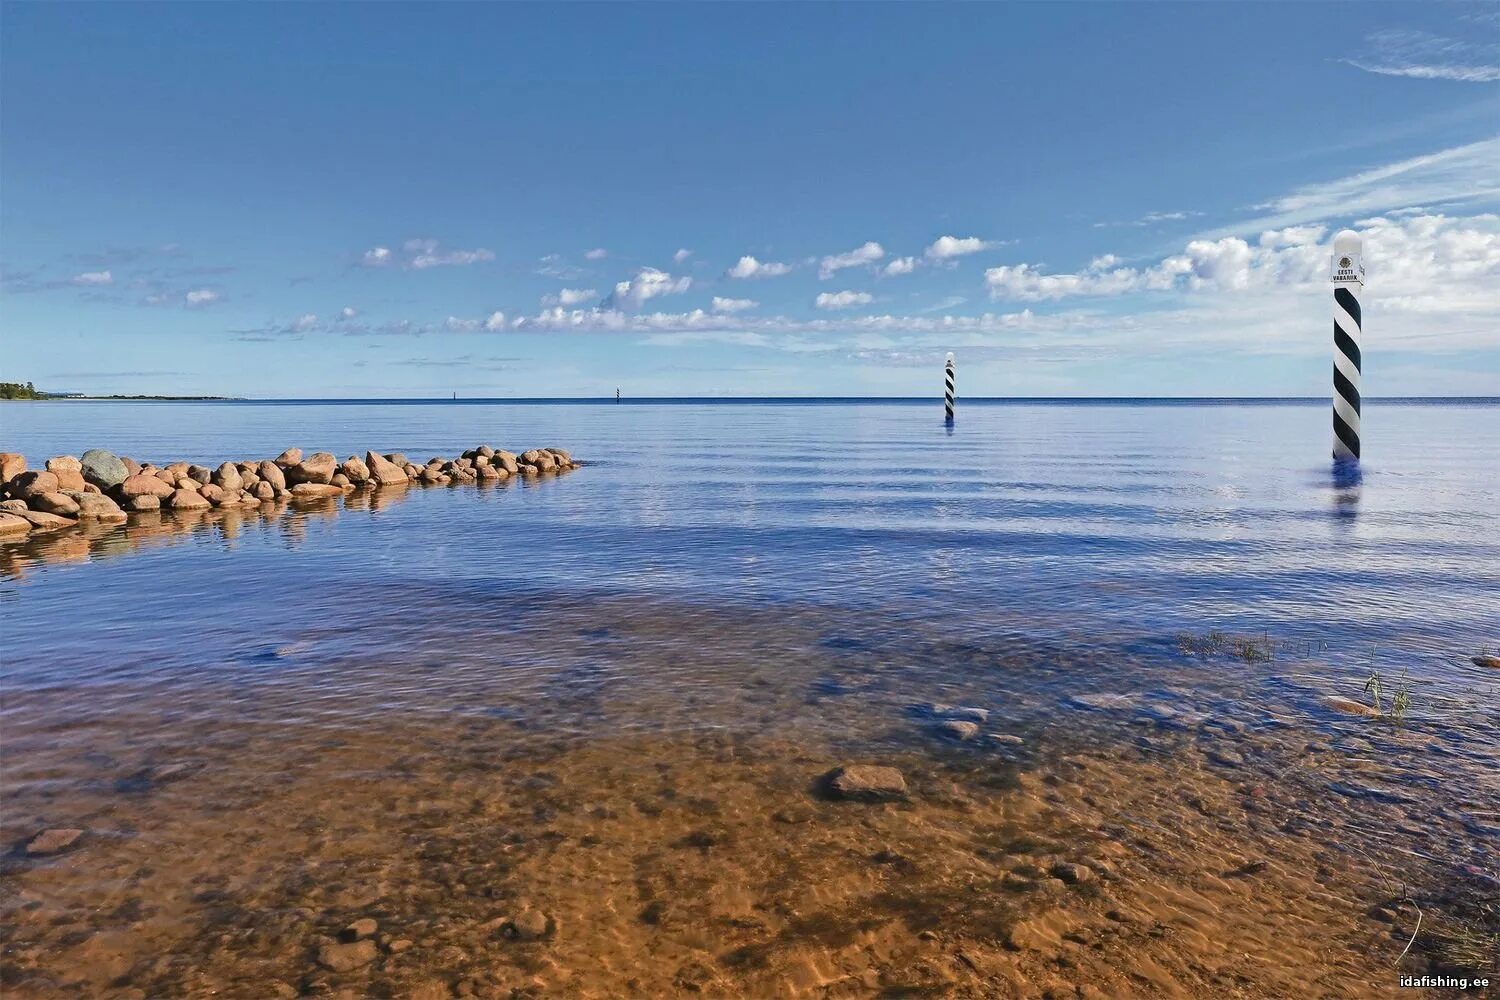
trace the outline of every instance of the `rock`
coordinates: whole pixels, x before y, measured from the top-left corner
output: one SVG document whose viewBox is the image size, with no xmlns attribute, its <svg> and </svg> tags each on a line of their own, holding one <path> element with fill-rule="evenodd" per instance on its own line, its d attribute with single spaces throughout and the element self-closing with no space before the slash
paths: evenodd
<svg viewBox="0 0 1500 1000">
<path fill-rule="evenodd" d="M 1471 662 L 1477 666 L 1495 669 L 1500 669 L 1500 656 L 1483 654 L 1471 657 Z"/>
<path fill-rule="evenodd" d="M 139 473 L 141 469 L 141 465 L 133 459 L 127 456 L 121 456 L 121 462 L 125 465 L 129 475 L 134 475 Z"/>
<path fill-rule="evenodd" d="M 18 453 L 0 452 L 0 482 L 8 482 L 26 471 L 27 467 L 25 457 Z"/>
<path fill-rule="evenodd" d="M 413 463 L 402 453 L 391 453 L 385 456 L 387 460 L 398 467 L 403 468 Z"/>
<path fill-rule="evenodd" d="M 58 477 L 54 473 L 42 470 L 35 470 L 21 473 L 11 481 L 11 496 L 22 499 L 28 499 L 34 495 L 57 492 L 61 489 Z"/>
<path fill-rule="evenodd" d="M 408 463 L 402 467 L 409 480 L 416 480 L 420 475 L 422 469 L 414 464 Z"/>
<path fill-rule="evenodd" d="M 102 449 L 91 449 L 83 454 L 80 461 L 82 475 L 85 480 L 98 486 L 103 490 L 119 485 L 129 476 L 129 471 L 121 459 L 112 453 Z"/>
<path fill-rule="evenodd" d="M 411 948 L 414 944 L 410 939 L 392 939 L 386 947 L 391 954 L 399 954 Z"/>
<path fill-rule="evenodd" d="M 343 491 L 340 487 L 325 483 L 302 482 L 292 486 L 290 491 L 293 498 L 305 500 L 312 499 L 319 499 L 342 496 Z"/>
<path fill-rule="evenodd" d="M 207 485 L 211 483 L 214 475 L 214 471 L 205 466 L 198 464 L 194 464 L 189 467 L 188 476 L 202 485 Z"/>
<path fill-rule="evenodd" d="M 364 463 L 369 473 L 369 478 L 381 486 L 402 484 L 407 482 L 407 475 L 399 465 L 371 451 L 366 456 Z"/>
<path fill-rule="evenodd" d="M 1245 758 L 1236 751 L 1216 749 L 1211 751 L 1206 755 L 1211 762 L 1227 767 L 1239 767 L 1245 765 Z"/>
<path fill-rule="evenodd" d="M 350 482 L 361 484 L 367 482 L 371 477 L 371 472 L 367 464 L 355 456 L 345 459 L 340 468 L 342 472 Z"/>
<path fill-rule="evenodd" d="M 303 459 L 303 454 L 300 448 L 289 448 L 285 450 L 273 460 L 274 464 L 283 467 L 293 466 L 299 464 Z"/>
<path fill-rule="evenodd" d="M 329 485 L 338 487 L 341 491 L 354 488 L 352 483 L 348 477 L 342 472 L 338 472 L 333 475 L 330 481 Z"/>
<path fill-rule="evenodd" d="M 490 461 L 488 456 L 481 454 L 475 454 L 472 459 L 472 465 L 476 468 L 484 468 L 490 466 Z"/>
<path fill-rule="evenodd" d="M 518 470 L 519 466 L 516 455 L 507 451 L 500 450 L 496 450 L 491 457 L 492 464 L 497 464 L 509 474 L 516 474 Z"/>
<path fill-rule="evenodd" d="M 78 503 L 65 493 L 59 492 L 49 492 L 30 495 L 27 502 L 32 510 L 40 511 L 61 516 L 77 517 L 80 509 Z"/>
<path fill-rule="evenodd" d="M 290 485 L 296 485 L 301 483 L 328 484 L 337 469 L 338 461 L 333 454 L 326 452 L 318 452 L 308 457 L 301 462 L 290 466 L 285 471 L 286 482 Z"/>
<path fill-rule="evenodd" d="M 0 511 L 6 511 L 12 513 L 17 513 L 26 511 L 30 509 L 26 501 L 21 499 L 7 499 L 0 502 Z"/>
<path fill-rule="evenodd" d="M 190 465 L 185 462 L 175 462 L 169 464 L 162 470 L 170 475 L 170 481 L 174 483 L 179 479 L 189 475 Z"/>
<path fill-rule="evenodd" d="M 196 492 L 188 489 L 178 488 L 166 499 L 166 505 L 172 509 L 178 510 L 189 509 L 205 509 L 210 507 L 210 502 Z"/>
<path fill-rule="evenodd" d="M 1024 738 L 1011 734 L 995 733 L 991 733 L 990 736 L 991 741 L 998 744 L 1014 746 L 1022 746 L 1025 742 Z"/>
<path fill-rule="evenodd" d="M 499 479 L 502 473 L 497 469 L 488 465 L 476 466 L 476 474 L 479 479 L 488 480 Z"/>
<path fill-rule="evenodd" d="M 199 487 L 197 492 L 206 499 L 215 504 L 219 504 L 227 492 L 220 487 L 210 483 Z"/>
<path fill-rule="evenodd" d="M 1067 884 L 1072 885 L 1093 881 L 1096 873 L 1090 868 L 1084 865 L 1069 863 L 1059 863 L 1052 865 L 1049 871 L 1051 875 Z"/>
<path fill-rule="evenodd" d="M 524 941 L 535 941 L 547 936 L 556 928 L 547 916 L 540 911 L 532 909 L 527 909 L 511 919 L 505 926 L 508 933 L 514 938 Z"/>
<path fill-rule="evenodd" d="M 838 798 L 857 801 L 882 801 L 903 798 L 907 795 L 907 785 L 899 770 L 887 766 L 854 764 L 838 767 L 824 775 L 823 782 L 828 793 Z"/>
<path fill-rule="evenodd" d="M 82 472 L 82 463 L 77 457 L 65 455 L 49 458 L 45 463 L 46 470 L 56 473 L 62 471 Z"/>
<path fill-rule="evenodd" d="M 572 461 L 570 453 L 565 450 L 557 448 L 547 448 L 545 450 L 554 456 L 560 463 L 571 465 Z"/>
<path fill-rule="evenodd" d="M 283 491 L 286 487 L 286 480 L 282 468 L 273 461 L 262 461 L 258 468 L 258 474 L 262 482 L 269 483 L 275 491 Z"/>
<path fill-rule="evenodd" d="M 32 529 L 29 521 L 13 512 L 0 512 L 0 536 L 9 536 L 24 535 Z"/>
<path fill-rule="evenodd" d="M 438 484 L 450 481 L 448 476 L 444 475 L 438 467 L 429 466 L 421 470 L 420 475 L 421 482 L 432 484 Z"/>
<path fill-rule="evenodd" d="M 949 719 L 940 722 L 934 727 L 937 734 L 945 738 L 960 741 L 965 741 L 973 739 L 979 734 L 980 728 L 976 722 L 958 719 Z"/>
<path fill-rule="evenodd" d="M 255 499 L 259 502 L 269 502 L 275 499 L 275 488 L 268 482 L 263 480 L 257 483 L 253 491 Z"/>
<path fill-rule="evenodd" d="M 142 512 L 159 510 L 162 503 L 162 498 L 152 494 L 141 494 L 129 498 L 125 501 L 124 509 L 129 512 Z"/>
<path fill-rule="evenodd" d="M 1070 696 L 1068 700 L 1074 704 L 1083 707 L 1096 710 L 1106 710 L 1127 709 L 1134 706 L 1134 700 L 1130 697 L 1122 694 L 1108 693 L 1096 693 L 1092 694 L 1077 694 Z"/>
<path fill-rule="evenodd" d="M 79 517 L 86 519 L 92 519 L 107 523 L 119 523 L 126 520 L 124 513 L 114 500 L 102 494 L 80 493 L 73 497 L 79 508 Z"/>
<path fill-rule="evenodd" d="M 196 492 L 201 491 L 205 483 L 190 476 L 184 475 L 178 479 L 177 484 L 178 488 L 183 489 L 187 489 Z"/>
<path fill-rule="evenodd" d="M 373 940 L 363 939 L 358 941 L 326 944 L 318 948 L 317 959 L 318 964 L 333 972 L 349 972 L 369 964 L 378 957 L 378 948 Z"/>
<path fill-rule="evenodd" d="M 28 510 L 23 512 L 16 512 L 16 516 L 20 517 L 27 521 L 33 530 L 56 530 L 75 526 L 77 522 L 70 518 L 35 510 Z"/>
<path fill-rule="evenodd" d="M 156 476 L 142 473 L 129 477 L 120 484 L 116 491 L 117 495 L 124 499 L 146 495 L 161 498 L 170 496 L 173 491 L 173 487 Z"/>
<path fill-rule="evenodd" d="M 211 482 L 227 492 L 236 493 L 243 488 L 243 478 L 238 468 L 230 462 L 224 462 L 215 470 Z"/>
<path fill-rule="evenodd" d="M 41 832 L 31 839 L 25 846 L 25 853 L 29 856 L 48 856 L 57 854 L 74 847 L 84 834 L 83 829 L 69 828 L 52 828 Z"/>
<path fill-rule="evenodd" d="M 1322 699 L 1322 704 L 1326 707 L 1344 713 L 1369 717 L 1380 717 L 1380 713 L 1372 706 L 1346 697 L 1338 696 L 1328 696 Z"/>
<path fill-rule="evenodd" d="M 360 918 L 347 926 L 339 933 L 342 941 L 351 942 L 373 937 L 378 930 L 378 922 L 372 918 Z"/>
<path fill-rule="evenodd" d="M 81 492 L 96 493 L 101 493 L 103 492 L 97 485 L 90 483 L 85 483 L 82 488 Z"/>
</svg>

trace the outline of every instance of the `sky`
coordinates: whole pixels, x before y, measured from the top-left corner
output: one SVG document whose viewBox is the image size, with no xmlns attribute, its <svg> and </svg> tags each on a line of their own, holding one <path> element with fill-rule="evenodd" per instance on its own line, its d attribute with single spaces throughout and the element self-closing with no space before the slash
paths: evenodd
<svg viewBox="0 0 1500 1000">
<path fill-rule="evenodd" d="M 1324 396 L 1331 383 L 1331 236 L 1347 226 L 1364 236 L 1364 389 L 1369 396 L 1500 394 L 1500 4 L 485 4 L 5 3 L 0 14 L 0 378 L 55 391 L 312 397 L 767 395 L 938 395 L 945 352 L 956 353 L 960 396 Z"/>
</svg>

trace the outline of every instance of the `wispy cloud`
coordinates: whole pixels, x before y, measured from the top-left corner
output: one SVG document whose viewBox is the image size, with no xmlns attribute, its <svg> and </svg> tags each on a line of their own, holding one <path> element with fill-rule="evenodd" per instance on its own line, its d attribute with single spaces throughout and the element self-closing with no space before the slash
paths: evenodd
<svg viewBox="0 0 1500 1000">
<path fill-rule="evenodd" d="M 860 305 L 865 305 L 873 302 L 873 297 L 870 293 L 859 291 L 846 290 L 834 293 L 821 293 L 814 299 L 814 304 L 817 308 L 826 310 L 841 309 L 847 309 Z"/>
<path fill-rule="evenodd" d="M 70 283 L 77 286 L 103 286 L 113 284 L 114 279 L 111 270 L 80 273 L 70 279 Z"/>
<path fill-rule="evenodd" d="M 593 261 L 597 261 L 602 260 L 608 257 L 608 250 L 604 248 L 594 248 L 585 252 L 583 256 L 586 260 Z"/>
<path fill-rule="evenodd" d="M 555 293 L 543 296 L 541 301 L 543 306 L 563 306 L 570 307 L 598 299 L 600 294 L 593 288 L 582 289 L 564 288 Z"/>
<path fill-rule="evenodd" d="M 1455 39 L 1415 30 L 1393 29 L 1373 33 L 1366 38 L 1366 53 L 1357 57 L 1346 58 L 1340 61 L 1363 71 L 1388 76 L 1476 83 L 1500 83 L 1500 42 L 1480 39 Z"/>
<path fill-rule="evenodd" d="M 840 270 L 873 264 L 884 257 L 885 251 L 879 242 L 869 241 L 854 249 L 843 253 L 824 256 L 819 263 L 819 278 L 825 280 L 831 278 Z"/>
<path fill-rule="evenodd" d="M 1133 227 L 1147 227 L 1159 225 L 1163 223 L 1181 221 L 1202 216 L 1203 212 L 1179 210 L 1177 211 L 1156 211 L 1148 212 L 1138 218 L 1124 221 L 1110 222 L 1097 222 L 1093 224 L 1094 228 Z"/>
<path fill-rule="evenodd" d="M 714 296 L 711 303 L 713 311 L 717 313 L 737 313 L 758 307 L 759 302 L 746 298 L 730 298 Z"/>
<path fill-rule="evenodd" d="M 398 267 L 411 270 L 424 270 L 438 267 L 467 265 L 495 260 L 493 251 L 481 248 L 471 250 L 443 248 L 437 240 L 429 238 L 417 238 L 404 241 L 399 248 L 394 249 L 387 246 L 375 246 L 365 251 L 360 258 L 361 266 L 373 268 Z"/>
<path fill-rule="evenodd" d="M 220 291 L 210 288 L 200 288 L 187 291 L 183 297 L 184 303 L 191 308 L 203 308 L 217 303 L 223 300 L 223 296 Z"/>
</svg>

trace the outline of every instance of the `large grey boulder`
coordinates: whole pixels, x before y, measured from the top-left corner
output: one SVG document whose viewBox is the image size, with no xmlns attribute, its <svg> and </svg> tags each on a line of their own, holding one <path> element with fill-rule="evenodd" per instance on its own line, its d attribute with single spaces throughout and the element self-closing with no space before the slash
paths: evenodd
<svg viewBox="0 0 1500 1000">
<path fill-rule="evenodd" d="M 102 449 L 91 449 L 82 455 L 80 461 L 82 474 L 85 481 L 104 489 L 109 489 L 123 483 L 130 474 L 124 462 L 114 454 Z"/>
</svg>

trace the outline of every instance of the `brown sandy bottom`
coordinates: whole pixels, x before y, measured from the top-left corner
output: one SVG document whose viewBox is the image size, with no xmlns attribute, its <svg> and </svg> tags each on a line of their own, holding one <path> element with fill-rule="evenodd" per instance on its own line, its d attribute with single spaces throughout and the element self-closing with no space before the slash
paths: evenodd
<svg viewBox="0 0 1500 1000">
<path fill-rule="evenodd" d="M 1065 712 L 1037 690 L 1035 653 L 1008 660 L 988 652 L 938 686 L 920 661 L 934 649 L 914 635 L 912 663 L 879 665 L 883 652 L 830 652 L 825 623 L 792 615 L 642 614 L 590 608 L 590 626 L 548 614 L 559 652 L 517 675 L 492 640 L 443 638 L 457 667 L 443 682 L 377 655 L 318 660 L 315 633 L 281 653 L 306 665 L 255 685 L 227 680 L 169 692 L 48 690 L 8 694 L 3 836 L 18 846 L 48 826 L 87 830 L 71 851 L 43 859 L 12 853 L 0 883 L 6 997 L 736 997 L 1371 997 L 1421 994 L 1396 986 L 1401 973 L 1495 973 L 1493 836 L 1500 814 L 1493 773 L 1449 753 L 1433 727 L 1319 716 L 1304 696 L 1247 707 L 1204 692 L 1223 663 L 1157 688 Z M 898 767 L 910 787 L 899 802 L 838 802 L 821 794 L 818 776 L 852 761 Z M 935 733 L 934 693 L 992 710 L 975 738 L 957 743 Z M 1412 768 L 1435 787 L 1430 797 L 1410 794 Z M 482 648 L 492 669 L 469 669 Z M 1032 663 L 1024 687 L 1012 671 Z"/>
</svg>

